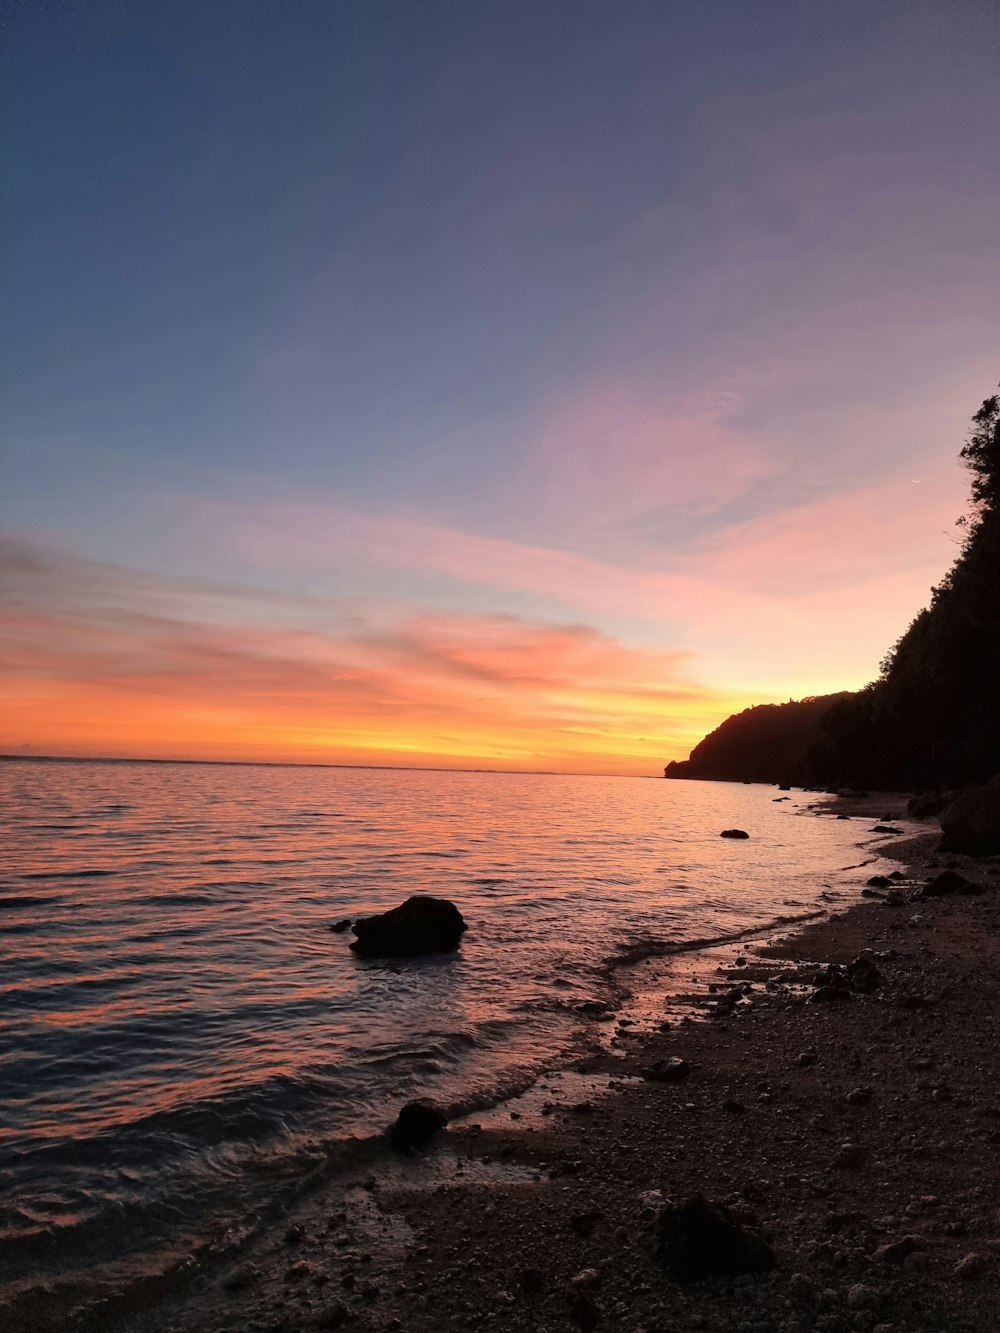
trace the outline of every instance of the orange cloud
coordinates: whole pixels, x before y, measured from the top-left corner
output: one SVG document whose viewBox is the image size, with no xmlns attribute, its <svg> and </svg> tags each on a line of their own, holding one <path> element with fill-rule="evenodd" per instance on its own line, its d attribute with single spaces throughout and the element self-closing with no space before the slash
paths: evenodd
<svg viewBox="0 0 1000 1333">
<path fill-rule="evenodd" d="M 233 590 L 178 585 L 101 566 L 40 557 L 26 567 L 22 550 L 20 577 L 6 614 L 3 638 L 4 748 L 56 753 L 524 768 L 611 772 L 655 772 L 667 759 L 681 755 L 724 714 L 749 701 L 702 688 L 691 680 L 691 661 L 682 653 L 629 647 L 585 626 L 536 623 L 512 616 L 415 615 L 395 625 L 361 627 L 350 617 L 331 630 L 311 627 L 312 606 L 303 606 L 301 628 L 251 622 L 233 613 Z M 229 623 L 213 621 L 210 611 L 224 602 L 230 610 Z"/>
</svg>

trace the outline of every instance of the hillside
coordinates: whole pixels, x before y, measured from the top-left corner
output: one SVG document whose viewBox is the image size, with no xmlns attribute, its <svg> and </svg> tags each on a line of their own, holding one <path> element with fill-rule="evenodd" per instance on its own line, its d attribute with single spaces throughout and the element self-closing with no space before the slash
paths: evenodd
<svg viewBox="0 0 1000 1333">
<path fill-rule="evenodd" d="M 664 777 L 802 784 L 813 780 L 808 768 L 808 752 L 821 741 L 820 721 L 833 704 L 851 697 L 845 692 L 779 704 L 756 705 L 728 718 L 694 748 L 688 760 L 670 763 L 664 771 Z"/>
<path fill-rule="evenodd" d="M 895 788 L 941 788 L 989 778 L 1000 771 L 1000 396 L 987 398 L 972 419 L 972 430 L 959 456 L 972 476 L 969 512 L 957 521 L 965 536 L 958 558 L 923 609 L 883 661 L 879 678 L 858 692 L 752 708 L 731 717 L 696 746 L 688 760 L 668 765 L 664 776 Z"/>
</svg>

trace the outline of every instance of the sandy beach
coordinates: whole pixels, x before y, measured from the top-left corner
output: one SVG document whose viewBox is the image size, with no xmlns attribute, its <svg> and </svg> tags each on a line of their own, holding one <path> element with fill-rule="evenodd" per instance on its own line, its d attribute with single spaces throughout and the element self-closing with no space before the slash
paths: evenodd
<svg viewBox="0 0 1000 1333">
<path fill-rule="evenodd" d="M 426 1152 L 394 1157 L 375 1144 L 365 1157 L 317 1175 L 295 1205 L 253 1232 L 183 1259 L 169 1275 L 74 1313 L 75 1293 L 38 1291 L 7 1313 L 9 1330 L 88 1329 L 182 1333 L 323 1328 L 435 1330 L 725 1330 L 734 1333 L 839 1333 L 843 1331 L 985 1333 L 1000 1321 L 1000 1101 L 996 1073 L 1000 971 L 1000 862 L 939 856 L 935 832 L 885 843 L 878 852 L 903 864 L 891 900 L 859 897 L 872 867 L 858 865 L 859 904 L 781 938 L 763 937 L 648 967 L 639 1007 L 610 1017 L 591 1055 L 572 1070 L 552 1073 L 523 1098 L 453 1124 Z M 732 1221 L 772 1247 L 774 1267 L 681 1285 L 672 1278 L 662 1239 L 664 1213 L 698 1194 L 727 1208 Z M 819 968 L 853 963 L 863 952 L 878 974 L 870 989 L 815 1003 Z M 947 866 L 961 871 L 984 892 L 916 900 L 922 883 Z M 653 972 L 667 966 L 660 990 L 676 995 L 656 1019 Z M 883 797 L 838 810 L 870 818 Z M 677 967 L 687 968 L 679 999 Z"/>
</svg>

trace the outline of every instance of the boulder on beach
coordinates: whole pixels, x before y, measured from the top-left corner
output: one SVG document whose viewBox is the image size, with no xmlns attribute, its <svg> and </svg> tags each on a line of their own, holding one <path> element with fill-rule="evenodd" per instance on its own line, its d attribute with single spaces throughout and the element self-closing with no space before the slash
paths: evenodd
<svg viewBox="0 0 1000 1333">
<path fill-rule="evenodd" d="M 684 1285 L 715 1276 L 731 1276 L 768 1270 L 777 1264 L 773 1250 L 754 1228 L 742 1225 L 726 1207 L 696 1195 L 679 1206 L 668 1206 L 661 1212 L 658 1222 L 659 1237 L 658 1254 L 669 1275 L 678 1283 Z"/>
<path fill-rule="evenodd" d="M 978 856 L 985 856 L 1000 853 L 1000 774 L 986 784 L 966 788 L 939 815 L 943 835 L 942 850 Z"/>
<path fill-rule="evenodd" d="M 750 835 L 745 831 L 736 828 L 724 830 L 720 833 L 720 837 L 732 839 L 748 839 Z"/>
<path fill-rule="evenodd" d="M 973 895 L 983 892 L 982 886 L 954 870 L 946 869 L 925 883 L 915 895 L 919 900 L 956 894 Z"/>
<path fill-rule="evenodd" d="M 356 938 L 349 947 L 362 957 L 412 957 L 428 953 L 451 952 L 457 948 L 467 925 L 456 905 L 447 900 L 425 895 L 414 895 L 397 907 L 378 915 L 359 919 L 352 928 Z"/>
<path fill-rule="evenodd" d="M 939 814 L 954 798 L 954 793 L 926 792 L 917 794 L 910 798 L 907 803 L 907 813 L 912 817 L 919 819 Z"/>
<path fill-rule="evenodd" d="M 390 1144 L 395 1151 L 407 1152 L 426 1146 L 448 1123 L 448 1117 L 432 1103 L 427 1101 L 416 1101 L 407 1104 L 402 1108 L 389 1132 Z"/>
</svg>

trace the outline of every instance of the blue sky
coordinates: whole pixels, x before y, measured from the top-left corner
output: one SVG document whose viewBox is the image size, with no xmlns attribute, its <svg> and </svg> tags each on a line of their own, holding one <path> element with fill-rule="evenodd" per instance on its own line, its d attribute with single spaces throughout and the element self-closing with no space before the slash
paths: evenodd
<svg viewBox="0 0 1000 1333">
<path fill-rule="evenodd" d="M 7 202 L 3 264 L 3 523 L 21 544 L 126 572 L 282 593 L 313 628 L 312 598 L 339 597 L 373 620 L 441 612 L 585 626 L 628 646 L 692 654 L 692 671 L 711 686 L 779 693 L 862 683 L 953 556 L 947 530 L 962 508 L 965 482 L 954 461 L 967 418 L 997 380 L 1000 94 L 995 68 L 998 15 L 992 3 L 494 3 L 56 2 L 10 6 L 2 172 Z M 810 613 L 812 644 L 791 632 Z"/>
</svg>

